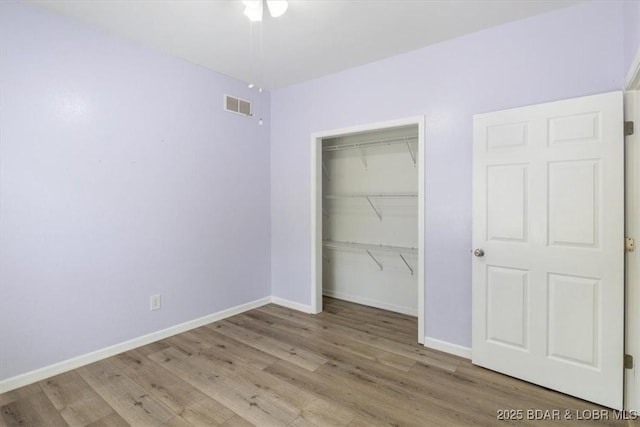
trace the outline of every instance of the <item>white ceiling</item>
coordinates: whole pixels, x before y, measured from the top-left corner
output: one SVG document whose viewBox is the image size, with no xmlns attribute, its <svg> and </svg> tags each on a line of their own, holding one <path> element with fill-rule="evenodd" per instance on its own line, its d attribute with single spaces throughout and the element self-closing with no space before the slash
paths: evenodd
<svg viewBox="0 0 640 427">
<path fill-rule="evenodd" d="M 155 48 L 191 62 L 247 82 L 256 82 L 266 88 L 278 88 L 381 59 L 490 27 L 579 3 L 579 0 L 299 0 L 291 1 L 287 13 L 279 18 L 271 18 L 266 12 L 264 22 L 251 24 L 243 14 L 244 7 L 240 0 L 30 0 L 35 4 L 101 28 L 120 36 Z M 262 66 L 259 67 L 259 35 L 262 30 Z"/>
</svg>

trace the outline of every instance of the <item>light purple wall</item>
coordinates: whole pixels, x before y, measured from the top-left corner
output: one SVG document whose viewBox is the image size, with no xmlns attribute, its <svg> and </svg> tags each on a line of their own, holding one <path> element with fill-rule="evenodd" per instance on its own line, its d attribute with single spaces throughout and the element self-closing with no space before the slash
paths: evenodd
<svg viewBox="0 0 640 427">
<path fill-rule="evenodd" d="M 640 53 L 640 0 L 626 0 L 624 3 L 624 7 L 623 11 L 624 15 L 624 70 L 626 76 L 628 74 L 633 65 L 633 62 Z"/>
<path fill-rule="evenodd" d="M 255 120 L 222 111 L 224 93 L 251 99 L 254 95 L 243 83 L 125 41 L 25 4 L 2 1 L 0 7 L 0 291 L 0 380 L 269 295 L 270 291 L 270 241 L 269 126 L 258 126 Z M 162 293 L 163 305 L 161 311 L 149 312 L 149 296 Z M 263 115 L 269 124 L 269 94 L 265 94 Z"/>
<path fill-rule="evenodd" d="M 272 92 L 271 173 L 272 295 L 310 305 L 310 135 L 315 132 L 417 115 L 426 115 L 426 191 L 425 258 L 426 290 L 425 323 L 427 336 L 467 346 L 471 343 L 471 215 L 472 114 L 567 98 L 623 89 L 622 4 L 618 2 L 596 2 L 577 6 L 487 30 L 423 49 Z"/>
</svg>

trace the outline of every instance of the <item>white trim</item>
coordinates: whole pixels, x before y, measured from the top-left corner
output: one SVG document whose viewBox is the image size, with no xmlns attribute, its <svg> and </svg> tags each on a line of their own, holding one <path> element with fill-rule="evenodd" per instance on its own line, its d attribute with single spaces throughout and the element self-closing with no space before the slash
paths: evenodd
<svg viewBox="0 0 640 427">
<path fill-rule="evenodd" d="M 227 318 L 267 304 L 271 303 L 271 297 L 265 297 L 192 320 L 130 340 L 107 347 L 82 355 L 19 375 L 0 381 L 0 393 L 4 393 L 51 377 L 104 359 L 157 341 L 201 326 Z"/>
<path fill-rule="evenodd" d="M 639 48 L 629 70 L 626 77 L 626 90 L 640 90 L 640 50 Z"/>
<path fill-rule="evenodd" d="M 625 298 L 625 353 L 633 356 L 635 361 L 633 369 L 625 369 L 625 377 L 624 410 L 640 411 L 640 367 L 638 363 L 640 355 L 640 252 L 637 248 L 635 252 L 625 253 L 625 282 L 626 287 Z M 637 125 L 633 136 L 625 136 L 625 235 L 634 238 L 637 245 L 640 241 L 640 133 L 638 127 L 640 123 L 640 90 L 625 92 L 625 120 L 634 121 Z M 638 82 L 640 85 L 640 72 Z"/>
<path fill-rule="evenodd" d="M 424 345 L 425 347 L 444 352 L 468 359 L 471 359 L 472 355 L 472 349 L 468 347 L 433 338 L 428 337 L 424 337 Z"/>
<path fill-rule="evenodd" d="M 415 116 L 407 118 L 367 124 L 315 133 L 311 135 L 311 144 L 310 148 L 311 156 L 310 174 L 311 204 L 311 306 L 314 313 L 320 313 L 322 309 L 322 221 L 318 219 L 322 217 L 322 171 L 321 167 L 322 157 L 322 139 L 326 138 L 409 125 L 418 125 L 418 174 L 419 186 L 418 231 L 419 235 L 418 258 L 418 342 L 423 345 L 425 327 L 424 320 L 425 292 L 424 269 L 424 252 L 425 240 L 424 235 L 425 213 L 424 207 L 425 193 L 425 145 L 424 141 L 425 127 L 425 116 Z"/>
<path fill-rule="evenodd" d="M 274 304 L 298 311 L 309 314 L 316 314 L 313 309 L 311 305 L 307 305 L 285 299 L 278 297 L 272 296 L 269 301 Z"/>
<path fill-rule="evenodd" d="M 374 307 L 394 312 L 416 317 L 418 316 L 418 310 L 412 308 L 389 304 L 375 300 L 370 299 L 334 291 L 330 290 L 323 290 L 323 294 L 329 297 L 335 298 L 355 303 Z"/>
<path fill-rule="evenodd" d="M 322 220 L 318 221 L 318 218 L 322 218 L 322 173 L 321 169 L 322 155 L 322 136 L 312 135 L 311 142 L 311 180 L 310 184 L 311 192 L 311 294 L 311 301 L 312 313 L 315 314 L 322 312 L 322 238 Z"/>
<path fill-rule="evenodd" d="M 425 117 L 421 116 L 418 121 L 419 134 L 418 145 L 418 172 L 419 188 L 418 225 L 418 235 L 419 239 L 418 248 L 418 335 L 418 342 L 424 345 L 425 327 L 425 289 L 426 285 L 425 280 L 425 207 L 425 160 L 426 156 L 425 143 Z"/>
</svg>

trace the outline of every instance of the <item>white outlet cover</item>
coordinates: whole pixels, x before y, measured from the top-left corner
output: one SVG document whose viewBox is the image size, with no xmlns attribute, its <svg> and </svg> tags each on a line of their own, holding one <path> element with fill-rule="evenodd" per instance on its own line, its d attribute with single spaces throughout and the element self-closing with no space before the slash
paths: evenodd
<svg viewBox="0 0 640 427">
<path fill-rule="evenodd" d="M 159 310 L 161 307 L 161 296 L 162 295 L 158 294 L 156 295 L 152 295 L 150 299 L 150 310 L 152 311 Z"/>
</svg>

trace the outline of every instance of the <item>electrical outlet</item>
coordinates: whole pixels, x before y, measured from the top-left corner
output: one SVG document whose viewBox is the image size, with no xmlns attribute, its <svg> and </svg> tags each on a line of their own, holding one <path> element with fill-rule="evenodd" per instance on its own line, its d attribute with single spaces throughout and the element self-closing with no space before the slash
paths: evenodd
<svg viewBox="0 0 640 427">
<path fill-rule="evenodd" d="M 161 307 L 161 296 L 162 295 L 158 294 L 156 295 L 152 295 L 150 298 L 150 310 L 152 311 L 159 310 Z"/>
</svg>

